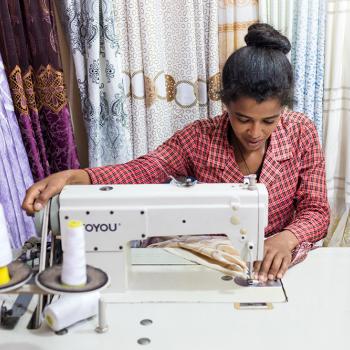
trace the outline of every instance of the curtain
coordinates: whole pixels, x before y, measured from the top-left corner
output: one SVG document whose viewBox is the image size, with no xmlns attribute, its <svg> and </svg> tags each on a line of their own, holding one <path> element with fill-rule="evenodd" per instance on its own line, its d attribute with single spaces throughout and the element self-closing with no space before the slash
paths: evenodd
<svg viewBox="0 0 350 350">
<path fill-rule="evenodd" d="M 247 28 L 252 24 L 258 21 L 258 0 L 218 0 L 218 10 L 219 32 L 219 43 L 220 65 L 220 71 L 222 71 L 224 64 L 233 51 L 245 45 L 244 37 L 247 32 Z"/>
<path fill-rule="evenodd" d="M 324 47 L 325 37 L 326 7 L 326 0 L 259 0 L 259 21 L 269 23 L 288 37 L 292 44 L 292 48 L 290 56 L 294 71 L 295 81 L 294 101 L 293 110 L 305 113 L 315 124 L 321 140 L 322 140 L 322 110 L 323 106 L 322 99 L 323 95 L 324 75 L 324 59 L 325 51 Z"/>
<path fill-rule="evenodd" d="M 19 248 L 30 236 L 35 235 L 35 230 L 33 220 L 22 211 L 21 206 L 26 190 L 33 182 L 27 155 L 22 140 L 13 105 L 6 75 L 1 56 L 0 57 L 0 204 L 3 206 L 7 221 L 11 245 L 14 248 Z"/>
<path fill-rule="evenodd" d="M 130 133 L 128 126 L 128 117 L 125 107 L 125 97 L 121 71 L 119 40 L 116 35 L 116 31 L 111 0 L 64 0 L 56 3 L 64 27 L 67 34 L 74 60 L 82 107 L 83 115 L 88 137 L 88 143 L 89 165 L 93 167 L 109 164 L 124 163 L 132 158 L 132 151 Z"/>
<path fill-rule="evenodd" d="M 10 88 L 18 121 L 34 179 L 38 180 L 54 172 L 66 169 L 79 167 L 65 92 L 57 44 L 55 25 L 50 0 L 33 1 L 15 0 L 2 0 L 0 4 L 0 48 L 9 81 Z"/>
<path fill-rule="evenodd" d="M 324 134 L 324 146 L 326 157 L 326 163 L 328 194 L 332 211 L 331 222 L 327 236 L 324 242 L 325 246 L 350 246 L 350 70 L 349 66 L 350 58 L 350 42 L 347 34 L 350 32 L 350 1 L 328 1 L 327 8 L 326 60 L 325 75 L 324 116 L 325 117 Z"/>
<path fill-rule="evenodd" d="M 132 137 L 133 157 L 137 157 L 153 149 L 169 137 L 177 130 L 197 119 L 216 115 L 221 113 L 222 109 L 218 92 L 220 88 L 218 40 L 218 9 L 217 0 L 142 0 L 112 0 L 114 7 L 114 14 L 122 59 L 123 80 L 127 94 L 126 107 L 128 117 L 128 128 Z"/>
</svg>

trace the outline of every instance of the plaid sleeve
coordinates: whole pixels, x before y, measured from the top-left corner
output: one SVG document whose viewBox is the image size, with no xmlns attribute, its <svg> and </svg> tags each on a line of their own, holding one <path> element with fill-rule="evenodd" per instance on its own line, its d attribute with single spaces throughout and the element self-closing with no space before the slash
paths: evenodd
<svg viewBox="0 0 350 350">
<path fill-rule="evenodd" d="M 290 224 L 285 229 L 294 233 L 300 243 L 305 242 L 315 242 L 321 239 L 326 235 L 330 217 L 330 213 L 327 195 L 325 173 L 325 162 L 323 153 L 319 141 L 317 131 L 312 121 L 302 126 L 300 137 L 300 143 L 303 150 L 301 156 L 301 165 L 299 175 L 299 182 L 295 198 L 296 210 L 294 218 Z"/>
<path fill-rule="evenodd" d="M 198 141 L 198 133 L 197 128 L 198 120 L 177 132 L 169 139 L 155 150 L 145 155 L 124 164 L 105 166 L 85 169 L 89 174 L 92 184 L 125 184 L 162 183 L 169 179 L 169 175 L 174 176 L 193 176 L 193 168 L 192 155 L 196 149 Z"/>
</svg>

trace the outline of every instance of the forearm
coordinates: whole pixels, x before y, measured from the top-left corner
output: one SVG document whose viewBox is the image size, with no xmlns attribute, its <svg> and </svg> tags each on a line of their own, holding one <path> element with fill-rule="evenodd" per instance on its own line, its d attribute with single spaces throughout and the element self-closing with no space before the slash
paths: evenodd
<svg viewBox="0 0 350 350">
<path fill-rule="evenodd" d="M 282 235 L 284 239 L 289 250 L 292 251 L 298 246 L 299 242 L 299 241 L 295 234 L 292 232 L 288 230 L 284 230 L 280 232 L 279 235 Z"/>
<path fill-rule="evenodd" d="M 86 185 L 91 184 L 90 176 L 89 176 L 88 172 L 82 169 L 78 169 L 74 170 L 68 170 L 63 173 L 66 173 L 61 175 L 66 176 L 67 176 L 67 181 L 66 183 L 70 185 L 81 184 L 82 184 Z"/>
</svg>

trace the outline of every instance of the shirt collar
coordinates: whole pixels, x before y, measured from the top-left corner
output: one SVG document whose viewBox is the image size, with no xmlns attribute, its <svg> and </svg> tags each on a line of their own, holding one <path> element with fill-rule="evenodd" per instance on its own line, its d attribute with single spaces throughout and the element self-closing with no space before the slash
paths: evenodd
<svg viewBox="0 0 350 350">
<path fill-rule="evenodd" d="M 207 161 L 209 166 L 223 169 L 226 167 L 229 157 L 235 158 L 233 148 L 230 144 L 228 138 L 228 127 L 231 127 L 229 121 L 227 112 L 224 112 L 220 121 L 217 125 L 214 131 L 211 142 Z M 284 126 L 284 117 L 286 113 L 285 110 L 281 112 L 281 117 L 277 126 L 273 133 L 271 134 L 270 143 L 266 152 L 265 160 L 280 162 L 292 158 L 292 148 Z"/>
</svg>

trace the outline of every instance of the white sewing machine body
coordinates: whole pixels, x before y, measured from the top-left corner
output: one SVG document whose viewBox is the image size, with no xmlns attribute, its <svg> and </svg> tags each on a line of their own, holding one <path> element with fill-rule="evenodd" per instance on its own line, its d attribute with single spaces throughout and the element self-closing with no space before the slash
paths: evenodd
<svg viewBox="0 0 350 350">
<path fill-rule="evenodd" d="M 220 273 L 175 257 L 161 249 L 132 249 L 132 254 L 128 243 L 133 240 L 138 240 L 153 236 L 190 235 L 225 233 L 232 242 L 233 246 L 239 250 L 242 258 L 250 264 L 263 258 L 264 231 L 268 221 L 268 195 L 265 185 L 257 184 L 248 190 L 248 184 L 227 184 L 197 184 L 187 187 L 178 186 L 174 184 L 94 186 L 66 186 L 56 200 L 58 207 L 51 205 L 51 227 L 56 234 L 66 229 L 68 220 L 80 220 L 85 224 L 86 239 L 87 262 L 106 271 L 111 279 L 111 286 L 106 290 L 115 300 L 142 301 L 216 300 L 219 292 L 221 300 L 252 302 L 261 301 L 285 301 L 286 299 L 281 283 L 272 283 L 263 292 L 253 288 L 249 291 L 233 283 L 222 282 Z M 59 213 L 59 228 L 56 214 Z M 235 293 L 228 293 L 234 289 Z"/>
</svg>

